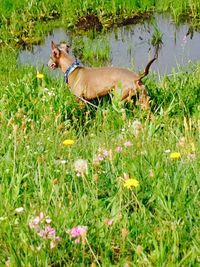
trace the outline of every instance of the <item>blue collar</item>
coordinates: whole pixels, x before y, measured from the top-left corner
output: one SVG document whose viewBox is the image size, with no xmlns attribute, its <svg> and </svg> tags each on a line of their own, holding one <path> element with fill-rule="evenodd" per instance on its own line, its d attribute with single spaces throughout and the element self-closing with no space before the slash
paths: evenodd
<svg viewBox="0 0 200 267">
<path fill-rule="evenodd" d="M 64 75 L 64 79 L 67 84 L 68 84 L 68 78 L 71 73 L 77 68 L 81 66 L 81 63 L 77 60 L 75 60 L 67 69 Z"/>
</svg>

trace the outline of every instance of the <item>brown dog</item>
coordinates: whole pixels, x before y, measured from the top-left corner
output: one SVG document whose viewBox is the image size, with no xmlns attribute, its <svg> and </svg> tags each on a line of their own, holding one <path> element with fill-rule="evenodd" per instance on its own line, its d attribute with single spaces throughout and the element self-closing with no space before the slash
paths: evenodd
<svg viewBox="0 0 200 267">
<path fill-rule="evenodd" d="M 80 99 L 84 99 L 89 101 L 96 98 L 104 96 L 108 94 L 114 90 L 120 90 L 121 100 L 126 100 L 130 99 L 130 97 L 138 95 L 139 101 L 144 109 L 149 108 L 149 98 L 142 80 L 149 72 L 149 68 L 156 58 L 156 57 L 151 60 L 147 65 L 143 74 L 139 75 L 126 69 L 113 67 L 92 68 L 83 66 L 70 55 L 69 54 L 69 48 L 66 44 L 56 45 L 52 40 L 51 47 L 52 51 L 50 61 L 49 59 L 48 65 L 51 69 L 60 68 L 65 74 L 65 79 L 66 83 L 68 83 L 72 93 Z"/>
</svg>

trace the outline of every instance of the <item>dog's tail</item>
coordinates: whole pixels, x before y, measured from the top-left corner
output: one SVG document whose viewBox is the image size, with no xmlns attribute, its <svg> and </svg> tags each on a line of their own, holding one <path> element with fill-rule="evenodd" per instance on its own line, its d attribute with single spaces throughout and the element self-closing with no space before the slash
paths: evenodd
<svg viewBox="0 0 200 267">
<path fill-rule="evenodd" d="M 142 84 L 142 79 L 146 76 L 148 75 L 149 71 L 149 69 L 152 64 L 157 58 L 157 56 L 156 56 L 150 61 L 149 62 L 146 67 L 145 70 L 140 76 L 138 80 L 139 85 L 141 82 Z"/>
</svg>

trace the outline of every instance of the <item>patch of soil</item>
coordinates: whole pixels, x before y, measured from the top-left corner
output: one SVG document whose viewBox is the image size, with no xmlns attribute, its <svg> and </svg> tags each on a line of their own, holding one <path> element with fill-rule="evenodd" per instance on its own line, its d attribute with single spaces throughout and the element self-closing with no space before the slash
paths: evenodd
<svg viewBox="0 0 200 267">
<path fill-rule="evenodd" d="M 81 17 L 77 23 L 76 26 L 78 29 L 87 30 L 93 29 L 94 28 L 98 31 L 102 29 L 103 28 L 102 24 L 99 19 L 95 14 L 88 14 L 88 15 Z"/>
<path fill-rule="evenodd" d="M 103 26 L 97 15 L 90 13 L 92 14 L 88 14 L 85 16 L 81 17 L 75 25 L 78 30 L 82 30 L 86 31 L 94 28 L 98 31 L 100 31 L 103 27 Z M 109 18 L 109 22 L 106 28 L 110 28 L 114 26 L 114 25 L 118 26 L 134 24 L 141 22 L 144 20 L 148 19 L 151 17 L 152 13 L 143 13 L 141 14 L 135 14 L 131 17 L 123 18 Z"/>
<path fill-rule="evenodd" d="M 122 26 L 122 25 L 126 26 L 127 25 L 136 24 L 143 21 L 144 20 L 146 20 L 150 18 L 152 14 L 150 13 L 143 13 L 141 14 L 136 14 L 131 17 L 125 18 L 124 18 L 119 22 L 117 24 L 118 26 Z"/>
</svg>

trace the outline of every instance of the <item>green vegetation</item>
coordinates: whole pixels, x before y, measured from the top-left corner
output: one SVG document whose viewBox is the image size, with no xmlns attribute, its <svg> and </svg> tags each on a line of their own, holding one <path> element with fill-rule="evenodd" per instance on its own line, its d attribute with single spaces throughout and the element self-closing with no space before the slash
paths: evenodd
<svg viewBox="0 0 200 267">
<path fill-rule="evenodd" d="M 152 100 L 151 113 L 141 110 L 133 105 L 118 107 L 104 100 L 95 111 L 92 107 L 80 107 L 62 80 L 52 78 L 44 70 L 38 78 L 35 68 L 31 66 L 18 66 L 17 61 L 18 50 L 16 46 L 24 37 L 34 41 L 40 40 L 48 29 L 61 24 L 67 27 L 75 25 L 79 17 L 91 12 L 97 14 L 104 26 L 111 19 L 130 17 L 134 12 L 173 10 L 176 17 L 188 13 L 198 22 L 200 7 L 199 1 L 143 1 L 17 1 L 2 2 L 0 7 L 1 41 L 0 60 L 1 64 L 0 73 L 0 137 L 2 141 L 0 148 L 0 266 L 144 266 L 200 266 L 199 210 L 200 160 L 200 64 L 189 66 L 187 70 L 164 77 L 159 81 L 149 74 L 145 82 Z M 92 45 L 84 48 L 84 59 L 92 64 L 96 61 L 107 59 L 109 48 L 106 44 L 97 43 L 97 47 L 92 47 L 97 58 L 93 59 L 87 51 Z M 76 230 L 81 239 L 73 238 L 68 230 L 78 225 L 88 227 Z M 63 144 L 64 140 L 73 140 L 74 144 L 69 145 L 69 141 Z M 134 184 L 129 189 L 126 185 L 127 181 Z M 102 44 L 103 50 L 98 53 Z"/>
<path fill-rule="evenodd" d="M 100 0 L 90 1 L 92 0 L 82 1 L 69 0 L 63 1 L 59 0 L 53 1 L 44 0 L 42 1 L 34 0 L 30 1 L 26 0 L 14 0 L 2 1 L 0 8 L 0 43 L 12 43 L 20 45 L 28 44 L 30 45 L 41 41 L 45 33 L 59 25 L 68 28 L 73 28 L 81 22 L 83 23 L 82 17 L 93 15 L 94 24 L 98 22 L 104 28 L 110 27 L 114 24 L 121 24 L 128 19 L 133 18 L 137 19 L 144 16 L 146 14 L 150 14 L 154 11 L 161 12 L 166 11 L 170 11 L 173 15 L 175 21 L 178 22 L 183 18 L 192 18 L 191 22 L 195 27 L 199 27 L 199 22 L 200 2 L 197 0 L 177 0 L 173 1 L 165 0 L 147 0 L 143 1 L 137 0 L 128 0 L 124 1 L 120 0 L 114 1 Z"/>
</svg>

